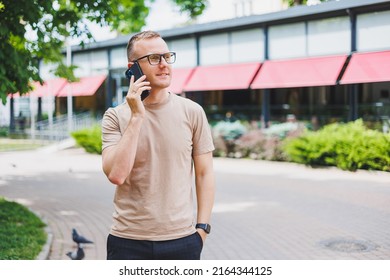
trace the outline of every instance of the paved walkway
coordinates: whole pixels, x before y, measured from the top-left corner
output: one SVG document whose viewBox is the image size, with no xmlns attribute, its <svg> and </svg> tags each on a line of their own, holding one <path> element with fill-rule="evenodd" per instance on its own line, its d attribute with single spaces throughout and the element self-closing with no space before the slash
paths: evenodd
<svg viewBox="0 0 390 280">
<path fill-rule="evenodd" d="M 390 259 L 390 173 L 359 171 L 355 173 L 341 171 L 335 168 L 323 169 L 313 169 L 298 164 L 215 158 L 215 168 L 217 187 L 217 193 L 213 217 L 213 232 L 207 240 L 202 259 Z M 53 238 L 48 259 L 67 259 L 66 252 L 74 250 L 75 245 L 71 237 L 71 229 L 75 228 L 82 234 L 95 242 L 85 247 L 86 259 L 105 259 L 105 241 L 111 223 L 112 203 L 114 188 L 102 173 L 100 156 L 87 154 L 82 150 L 73 148 L 67 149 L 51 147 L 38 151 L 0 153 L 0 195 L 17 201 L 29 207 L 37 213 L 47 222 Z"/>
</svg>

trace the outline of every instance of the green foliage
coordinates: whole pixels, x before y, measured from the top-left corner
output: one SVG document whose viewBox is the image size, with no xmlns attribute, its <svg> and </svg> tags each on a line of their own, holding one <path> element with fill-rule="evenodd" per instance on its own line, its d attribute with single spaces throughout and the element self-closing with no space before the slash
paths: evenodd
<svg viewBox="0 0 390 280">
<path fill-rule="evenodd" d="M 44 229 L 45 225 L 39 218 L 25 207 L 17 203 L 8 201 L 1 197 L 0 198 L 0 260 L 31 260 L 36 259 L 46 241 L 47 237 L 46 233 Z"/>
<path fill-rule="evenodd" d="M 289 5 L 287 6 L 291 6 L 302 5 L 306 5 L 308 1 L 309 0 L 285 0 L 283 1 Z M 326 2 L 331 0 L 319 0 L 322 2 Z"/>
<path fill-rule="evenodd" d="M 101 127 L 97 125 L 93 127 L 88 129 L 79 130 L 72 133 L 72 137 L 75 139 L 77 144 L 85 149 L 87 152 L 97 154 L 101 154 L 102 152 Z"/>
<path fill-rule="evenodd" d="M 97 23 L 101 26 L 108 26 L 120 33 L 130 33 L 140 31 L 143 26 L 149 13 L 149 9 L 144 0 L 112 0 L 108 1 L 86 0 L 59 0 L 55 1 L 35 0 L 0 0 L 0 97 L 5 105 L 7 94 L 19 92 L 21 94 L 31 91 L 31 81 L 41 81 L 38 69 L 39 61 L 51 62 L 57 66 L 56 75 L 71 81 L 75 80 L 73 73 L 74 66 L 65 65 L 62 53 L 66 37 L 80 38 L 81 45 L 93 41 L 92 35 L 88 27 L 87 22 Z M 182 12 L 188 12 L 190 17 L 194 18 L 203 12 L 207 0 L 184 1 L 180 0 L 170 0 L 179 6 Z"/>
<path fill-rule="evenodd" d="M 284 149 L 291 161 L 314 166 L 318 165 L 323 166 L 336 166 L 341 169 L 353 171 L 359 169 L 390 171 L 390 134 L 384 134 L 378 131 L 367 129 L 364 125 L 362 119 L 345 124 L 339 124 L 337 123 L 328 125 L 316 132 L 307 132 L 297 138 L 285 142 Z"/>
<path fill-rule="evenodd" d="M 0 127 L 0 137 L 7 137 L 9 134 L 9 128 L 7 127 Z"/>
<path fill-rule="evenodd" d="M 182 0 L 172 0 L 180 7 L 180 11 L 183 12 L 188 13 L 189 17 L 192 19 L 193 19 L 202 14 L 202 13 L 208 4 L 208 0 L 202 1 Z"/>
</svg>

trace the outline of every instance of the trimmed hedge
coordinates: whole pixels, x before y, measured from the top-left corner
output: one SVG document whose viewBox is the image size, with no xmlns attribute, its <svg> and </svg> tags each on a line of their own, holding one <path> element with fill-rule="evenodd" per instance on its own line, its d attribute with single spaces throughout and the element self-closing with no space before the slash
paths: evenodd
<svg viewBox="0 0 390 280">
<path fill-rule="evenodd" d="M 354 171 L 360 169 L 390 171 L 390 134 L 385 134 L 378 131 L 369 129 L 364 126 L 363 121 L 360 119 L 346 124 L 340 123 L 330 124 L 315 132 L 308 131 L 299 137 L 285 142 L 283 149 L 291 161 L 313 166 L 336 166 L 340 169 Z"/>
<path fill-rule="evenodd" d="M 97 125 L 90 128 L 76 131 L 71 134 L 74 139 L 75 139 L 77 144 L 85 149 L 87 152 L 97 154 L 101 154 L 102 152 L 101 126 Z"/>
</svg>

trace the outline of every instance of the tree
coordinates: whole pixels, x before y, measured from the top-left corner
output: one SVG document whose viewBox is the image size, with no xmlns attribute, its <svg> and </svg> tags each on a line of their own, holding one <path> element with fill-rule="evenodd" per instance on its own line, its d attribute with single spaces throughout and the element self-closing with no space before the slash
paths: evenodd
<svg viewBox="0 0 390 280">
<path fill-rule="evenodd" d="M 7 94 L 19 92 L 21 94 L 31 91 L 31 81 L 41 81 L 38 69 L 39 61 L 52 62 L 58 65 L 55 75 L 74 81 L 73 71 L 74 66 L 65 66 L 62 52 L 66 37 L 81 38 L 81 45 L 94 41 L 87 25 L 87 21 L 99 24 L 101 26 L 110 26 L 111 29 L 123 34 L 140 31 L 145 24 L 145 20 L 149 13 L 150 4 L 156 0 L 149 0 L 149 5 L 143 0 L 59 0 L 52 1 L 43 0 L 0 0 L 0 97 L 5 104 Z M 204 11 L 208 0 L 197 0 L 193 1 L 183 0 L 170 0 L 179 7 L 181 12 L 187 13 L 190 19 L 194 19 Z M 25 35 L 34 33 L 36 38 L 31 38 Z"/>
</svg>

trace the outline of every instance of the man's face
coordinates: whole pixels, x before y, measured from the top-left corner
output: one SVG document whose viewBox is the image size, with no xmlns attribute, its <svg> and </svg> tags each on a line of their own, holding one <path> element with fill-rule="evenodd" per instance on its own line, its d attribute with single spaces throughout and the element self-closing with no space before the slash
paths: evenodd
<svg viewBox="0 0 390 280">
<path fill-rule="evenodd" d="M 152 90 L 157 90 L 161 89 L 166 88 L 170 85 L 171 81 L 172 73 L 172 65 L 168 64 L 162 56 L 159 65 L 150 65 L 148 58 L 144 58 L 138 61 L 144 74 L 145 74 L 147 79 L 150 83 Z M 134 46 L 134 50 L 135 58 L 143 57 L 143 56 L 151 54 L 163 54 L 169 52 L 168 46 L 162 38 L 153 38 L 151 39 L 146 39 L 136 42 Z"/>
</svg>

